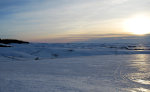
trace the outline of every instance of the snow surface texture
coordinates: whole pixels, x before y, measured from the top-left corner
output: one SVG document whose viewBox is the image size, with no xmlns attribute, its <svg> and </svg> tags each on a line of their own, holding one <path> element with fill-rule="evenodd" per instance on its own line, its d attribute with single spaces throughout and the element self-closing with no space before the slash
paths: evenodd
<svg viewBox="0 0 150 92">
<path fill-rule="evenodd" d="M 9 45 L 13 47 L 7 48 L 0 47 L 0 57 L 3 58 L 8 58 L 11 60 L 28 60 L 38 60 L 49 59 L 64 58 L 77 57 L 86 56 L 103 55 L 108 55 L 131 54 L 150 54 L 150 45 L 148 44 L 131 44 L 127 43 L 121 44 L 118 43 L 114 44 L 108 44 L 88 43 L 75 43 L 57 44 L 48 44 L 44 43 L 46 44 L 15 44 Z"/>
<path fill-rule="evenodd" d="M 150 92 L 150 56 L 149 45 L 145 44 L 144 45 L 140 44 L 78 44 L 72 44 L 34 44 L 22 45 L 12 44 L 13 47 L 7 48 L 0 48 L 0 92 Z"/>
</svg>

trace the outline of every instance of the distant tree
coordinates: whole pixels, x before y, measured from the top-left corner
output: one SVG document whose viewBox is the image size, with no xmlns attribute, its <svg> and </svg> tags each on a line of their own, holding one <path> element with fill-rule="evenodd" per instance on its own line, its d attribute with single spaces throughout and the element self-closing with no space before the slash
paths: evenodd
<svg viewBox="0 0 150 92">
<path fill-rule="evenodd" d="M 29 42 L 19 40 L 13 39 L 0 39 L 0 43 L 7 44 L 13 43 L 22 44 L 28 44 Z"/>
</svg>

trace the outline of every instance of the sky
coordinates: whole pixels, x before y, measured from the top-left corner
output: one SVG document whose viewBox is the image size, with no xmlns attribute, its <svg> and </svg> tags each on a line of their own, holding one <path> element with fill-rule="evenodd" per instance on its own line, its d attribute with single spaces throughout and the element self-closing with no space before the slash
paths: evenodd
<svg viewBox="0 0 150 92">
<path fill-rule="evenodd" d="M 36 42 L 65 42 L 84 41 L 95 38 L 108 37 L 115 37 L 131 35 L 124 27 L 123 25 L 124 21 L 125 21 L 133 16 L 140 14 L 150 15 L 150 0 L 0 0 L 0 38 L 10 38 L 19 39 Z"/>
</svg>

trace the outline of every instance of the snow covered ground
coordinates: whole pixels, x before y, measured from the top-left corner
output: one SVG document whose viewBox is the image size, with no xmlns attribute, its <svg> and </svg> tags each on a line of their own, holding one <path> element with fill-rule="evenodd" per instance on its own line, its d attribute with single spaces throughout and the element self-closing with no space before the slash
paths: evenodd
<svg viewBox="0 0 150 92">
<path fill-rule="evenodd" d="M 74 43 L 50 44 L 45 44 L 33 43 L 31 44 L 11 44 L 12 47 L 5 48 L 1 47 L 0 50 L 0 57 L 3 58 L 8 58 L 12 61 L 13 60 L 22 60 L 26 61 L 31 60 L 39 60 L 48 59 L 65 58 L 77 57 L 86 56 L 103 55 L 114 55 L 137 54 L 150 54 L 150 44 L 142 44 L 124 43 L 120 44 L 118 43 L 112 44 L 104 43 L 106 44 L 90 43 Z"/>
<path fill-rule="evenodd" d="M 148 44 L 87 44 L 76 43 L 72 44 L 67 44 L 28 44 L 22 45 L 12 44 L 13 47 L 4 48 L 0 48 L 0 92 L 150 92 L 150 52 Z"/>
</svg>

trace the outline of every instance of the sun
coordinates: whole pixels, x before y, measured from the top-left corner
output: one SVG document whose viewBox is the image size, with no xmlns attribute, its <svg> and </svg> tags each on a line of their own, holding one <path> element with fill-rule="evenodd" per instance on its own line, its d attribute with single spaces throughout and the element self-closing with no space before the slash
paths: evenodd
<svg viewBox="0 0 150 92">
<path fill-rule="evenodd" d="M 143 15 L 139 15 L 132 18 L 128 19 L 124 22 L 124 29 L 129 32 L 133 34 L 142 35 L 150 33 L 150 18 L 147 16 Z"/>
</svg>

